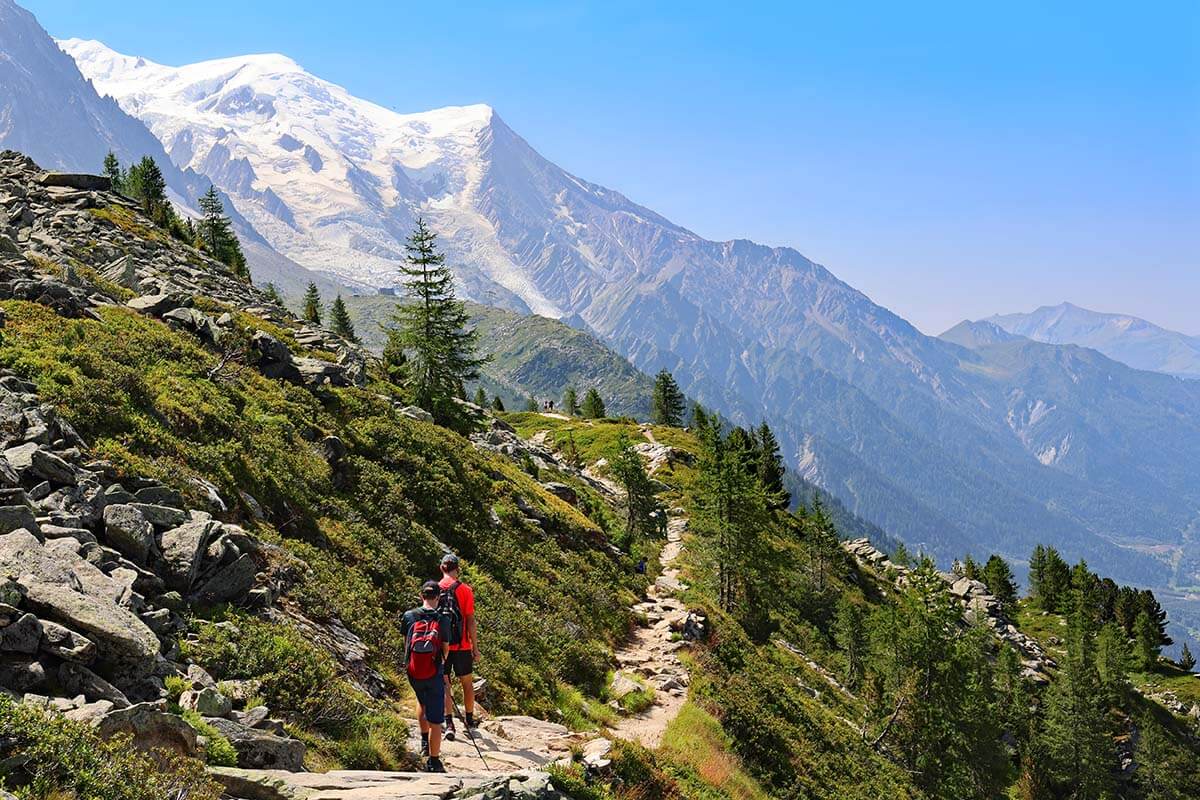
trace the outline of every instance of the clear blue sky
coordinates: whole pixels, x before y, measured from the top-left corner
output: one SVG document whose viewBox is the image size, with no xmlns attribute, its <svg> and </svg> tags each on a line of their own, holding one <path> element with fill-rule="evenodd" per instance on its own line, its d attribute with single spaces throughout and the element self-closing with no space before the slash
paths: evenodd
<svg viewBox="0 0 1200 800">
<path fill-rule="evenodd" d="M 168 4 L 157 0 L 21 0 L 54 36 L 97 38 L 118 50 L 173 64 L 250 52 L 284 52 L 320 76 L 400 112 L 486 101 L 538 150 L 571 172 L 618 190 L 711 239 L 740 238 L 793 246 L 927 331 L 935 334 L 956 321 L 1069 300 L 1101 310 L 1134 313 L 1195 335 L 1200 329 L 1200 3 L 1185 2 L 815 3 L 598 2 L 594 3 L 447 3 L 208 0 L 201 4 Z"/>
</svg>

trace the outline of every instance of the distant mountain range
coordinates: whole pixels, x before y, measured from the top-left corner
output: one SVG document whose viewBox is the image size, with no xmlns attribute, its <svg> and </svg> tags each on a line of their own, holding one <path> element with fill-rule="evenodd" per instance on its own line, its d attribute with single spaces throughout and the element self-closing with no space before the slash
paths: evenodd
<svg viewBox="0 0 1200 800">
<path fill-rule="evenodd" d="M 985 320 L 1008 332 L 1040 342 L 1055 344 L 1073 344 L 1092 348 L 1134 368 L 1164 373 L 1191 379 L 1200 379 L 1200 336 L 1192 336 L 1162 328 L 1147 321 L 1130 315 L 1096 312 L 1067 303 L 1054 306 L 1043 306 L 1032 312 L 996 315 Z"/>
<path fill-rule="evenodd" d="M 770 420 L 799 475 L 840 497 L 848 510 L 942 559 L 997 551 L 1019 561 L 1041 540 L 1115 577 L 1152 586 L 1200 586 L 1200 547 L 1195 530 L 1200 511 L 1200 384 L 1133 369 L 1086 348 L 1003 338 L 1000 325 L 929 337 L 791 248 L 770 248 L 747 241 L 710 242 L 611 190 L 576 177 L 543 158 L 485 105 L 401 115 L 354 97 L 281 56 L 249 56 L 174 68 L 115 53 L 97 42 L 64 42 L 86 76 L 153 132 L 176 163 L 214 180 L 265 243 L 292 261 L 356 285 L 391 286 L 403 236 L 417 215 L 424 215 L 440 235 L 466 296 L 475 301 L 570 320 L 585 327 L 647 374 L 669 367 L 688 394 L 740 424 Z M 26 129 L 52 110 L 29 105 L 36 91 L 10 101 L 0 81 L 0 104 L 21 108 Z M 19 62 L 22 53 L 0 29 L 0 52 Z M 49 83 L 38 90 L 53 97 L 60 89 Z"/>
</svg>

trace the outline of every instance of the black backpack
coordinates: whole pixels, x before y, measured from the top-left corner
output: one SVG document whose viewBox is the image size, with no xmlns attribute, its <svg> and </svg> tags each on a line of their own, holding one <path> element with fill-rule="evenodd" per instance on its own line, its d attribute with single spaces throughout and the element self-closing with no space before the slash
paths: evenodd
<svg viewBox="0 0 1200 800">
<path fill-rule="evenodd" d="M 463 617 L 456 593 L 461 581 L 456 581 L 441 590 L 437 607 L 438 615 L 447 622 L 446 628 L 448 632 L 447 643 L 453 647 L 461 644 L 463 637 Z"/>
</svg>

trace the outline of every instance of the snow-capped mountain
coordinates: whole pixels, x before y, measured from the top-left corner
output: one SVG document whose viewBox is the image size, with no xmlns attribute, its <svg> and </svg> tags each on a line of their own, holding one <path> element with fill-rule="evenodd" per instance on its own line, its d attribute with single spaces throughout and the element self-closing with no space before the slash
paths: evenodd
<svg viewBox="0 0 1200 800">
<path fill-rule="evenodd" d="M 393 284 L 404 236 L 419 213 L 438 231 L 467 297 L 485 303 L 583 321 L 645 372 L 671 368 L 688 394 L 742 424 L 769 420 L 801 475 L 840 496 L 852 511 L 943 558 L 997 551 L 1020 560 L 1041 540 L 1128 580 L 1165 583 L 1173 567 L 1145 553 L 1147 542 L 1196 549 L 1184 534 L 1200 513 L 1200 386 L 1129 369 L 1092 351 L 997 336 L 998 329 L 955 342 L 929 337 L 791 248 L 770 248 L 747 241 L 710 242 L 613 191 L 578 178 L 543 158 L 485 105 L 401 115 L 355 97 L 279 55 L 246 56 L 174 68 L 115 53 L 97 42 L 63 42 L 97 87 L 147 124 L 177 162 L 210 176 L 278 250 L 303 264 L 376 286 Z"/>
<path fill-rule="evenodd" d="M 1096 312 L 1065 302 L 1056 306 L 1043 306 L 1031 312 L 991 316 L 987 321 L 1009 332 L 1037 341 L 1055 344 L 1074 344 L 1093 348 L 1112 358 L 1135 368 L 1165 373 L 1200 380 L 1200 338 L 1162 328 L 1143 319 L 1129 315 Z"/>
</svg>

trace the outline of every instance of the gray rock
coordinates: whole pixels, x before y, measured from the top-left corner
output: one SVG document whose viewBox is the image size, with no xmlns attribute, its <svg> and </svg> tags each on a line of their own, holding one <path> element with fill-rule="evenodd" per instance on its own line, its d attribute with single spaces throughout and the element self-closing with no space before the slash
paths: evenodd
<svg viewBox="0 0 1200 800">
<path fill-rule="evenodd" d="M 106 700 L 99 700 L 94 702 L 81 705 L 63 715 L 70 720 L 87 724 L 93 724 L 114 709 L 114 704 Z"/>
<path fill-rule="evenodd" d="M 148 486 L 137 490 L 134 494 L 138 503 L 160 505 L 181 508 L 185 505 L 182 495 L 177 491 L 165 486 Z"/>
<path fill-rule="evenodd" d="M 33 441 L 4 451 L 4 456 L 10 465 L 20 474 L 30 473 L 32 475 L 59 485 L 73 485 L 77 482 L 74 468 L 60 457 L 41 448 Z"/>
<path fill-rule="evenodd" d="M 161 548 L 165 569 L 164 580 L 169 588 L 182 592 L 188 592 L 195 580 L 198 569 L 211 537 L 220 530 L 220 524 L 209 520 L 198 519 L 185 523 L 163 533 L 161 539 Z"/>
<path fill-rule="evenodd" d="M 258 570 L 256 562 L 250 554 L 246 553 L 239 556 L 235 561 L 220 569 L 199 589 L 191 597 L 192 602 L 201 605 L 211 605 L 224 602 L 231 602 L 243 599 L 254 584 Z"/>
<path fill-rule="evenodd" d="M 76 540 L 82 544 L 93 543 L 97 541 L 95 536 L 88 530 L 84 528 L 72 527 L 67 527 L 51 524 L 40 524 L 40 532 L 46 540 L 69 538 Z"/>
<path fill-rule="evenodd" d="M 25 505 L 0 506 L 0 532 L 8 532 L 20 529 L 24 529 L 41 533 L 40 529 L 32 509 Z"/>
<path fill-rule="evenodd" d="M 40 646 L 41 651 L 47 653 L 63 660 L 88 665 L 96 656 L 96 647 L 94 643 L 82 635 L 54 622 L 42 621 L 42 635 Z"/>
<path fill-rule="evenodd" d="M 20 694 L 42 686 L 45 682 L 46 674 L 43 666 L 36 658 L 14 657 L 0 657 L 0 687 Z"/>
<path fill-rule="evenodd" d="M 0 651 L 12 653 L 20 653 L 32 655 L 37 652 L 42 635 L 42 623 L 32 613 L 25 613 L 6 626 L 0 629 Z"/>
<path fill-rule="evenodd" d="M 189 332 L 199 337 L 202 341 L 215 344 L 220 341 L 220 330 L 213 319 L 195 308 L 175 308 L 161 315 L 162 320 L 173 328 Z"/>
<path fill-rule="evenodd" d="M 248 727 L 253 728 L 257 728 L 268 719 L 270 713 L 268 707 L 260 705 L 242 712 L 234 712 L 235 716 L 235 720 Z"/>
<path fill-rule="evenodd" d="M 128 504 L 140 511 L 147 521 L 157 528 L 162 529 L 169 528 L 183 524 L 188 518 L 188 514 L 181 509 L 163 505 L 143 503 Z"/>
<path fill-rule="evenodd" d="M 217 684 L 210 674 L 200 666 L 196 664 L 190 664 L 187 669 L 186 676 L 192 683 L 193 687 L 206 688 L 216 689 Z"/>
<path fill-rule="evenodd" d="M 71 695 L 82 694 L 88 701 L 107 700 L 117 708 L 125 708 L 131 704 L 123 692 L 83 665 L 67 662 L 60 665 L 57 678 L 60 688 L 66 694 Z"/>
<path fill-rule="evenodd" d="M 21 530 L 0 537 L 0 574 L 15 573 L 25 592 L 24 604 L 45 620 L 55 621 L 85 634 L 96 644 L 99 658 L 112 669 L 135 675 L 149 673 L 161 648 L 157 637 L 134 614 L 116 604 L 126 589 L 94 565 L 76 556 L 49 550 L 28 532 Z"/>
<path fill-rule="evenodd" d="M 137 501 L 135 496 L 127 491 L 120 484 L 112 484 L 105 489 L 103 496 L 106 505 L 111 504 L 125 504 L 132 503 Z"/>
<path fill-rule="evenodd" d="M 573 488 L 565 484 L 557 482 L 547 482 L 542 484 L 543 487 L 546 491 L 571 505 L 575 505 L 579 502 L 577 494 Z"/>
<path fill-rule="evenodd" d="M 47 187 L 60 187 L 86 191 L 111 191 L 111 182 L 108 177 L 96 175 L 58 172 L 44 172 L 37 177 L 37 182 L 41 185 Z"/>
<path fill-rule="evenodd" d="M 115 504 L 105 506 L 103 513 L 106 538 L 109 544 L 136 564 L 145 565 L 155 543 L 153 526 L 143 513 L 137 506 L 129 504 Z"/>
<path fill-rule="evenodd" d="M 197 756 L 197 741 L 195 732 L 180 716 L 165 712 L 156 703 L 140 703 L 127 708 L 116 709 L 94 721 L 97 733 L 105 739 L 121 732 L 132 736 L 134 745 L 142 749 L 163 749 L 185 756 Z"/>
<path fill-rule="evenodd" d="M 417 406 L 406 406 L 398 410 L 400 414 L 405 417 L 413 420 L 433 423 L 434 419 L 431 413 Z"/>
<path fill-rule="evenodd" d="M 133 298 L 126 303 L 129 308 L 156 317 L 160 317 L 169 311 L 184 306 L 187 302 L 186 298 L 178 294 L 157 294 L 153 295 L 144 295 Z"/>
<path fill-rule="evenodd" d="M 232 720 L 214 717 L 204 719 L 231 742 L 238 753 L 238 766 L 243 768 L 276 769 L 294 771 L 302 769 L 306 747 L 300 740 L 273 735 L 257 729 L 250 728 Z"/>
<path fill-rule="evenodd" d="M 232 701 L 216 688 L 206 687 L 198 690 L 187 690 L 182 693 L 179 700 L 180 707 L 187 710 L 193 710 L 205 717 L 227 717 L 232 709 Z"/>
</svg>

